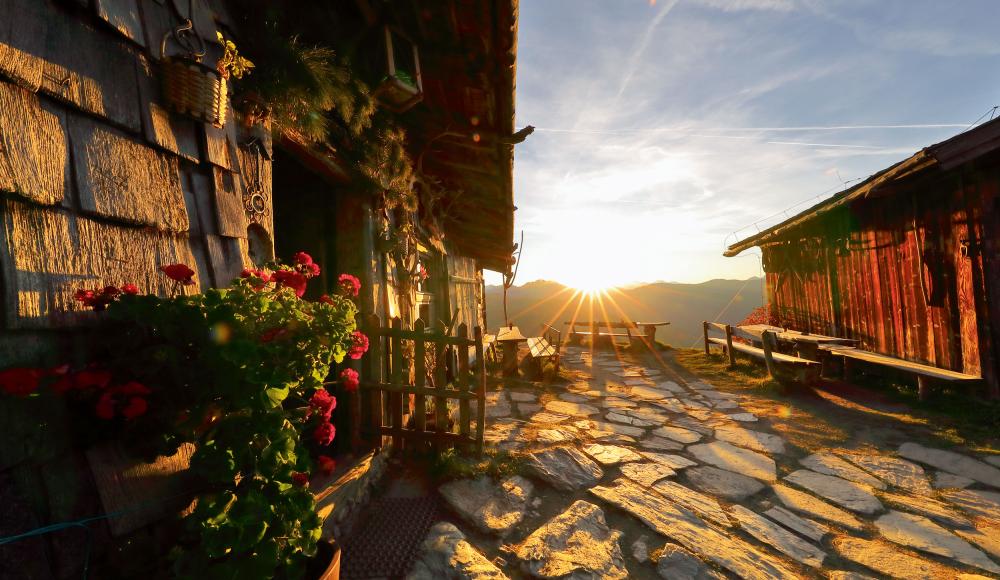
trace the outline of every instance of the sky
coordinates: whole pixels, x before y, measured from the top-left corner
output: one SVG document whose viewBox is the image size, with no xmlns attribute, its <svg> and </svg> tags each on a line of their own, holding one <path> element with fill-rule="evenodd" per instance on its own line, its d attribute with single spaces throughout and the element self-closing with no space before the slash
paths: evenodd
<svg viewBox="0 0 1000 580">
<path fill-rule="evenodd" d="M 996 32 L 999 0 L 536 0 L 520 2 L 516 108 L 517 126 L 535 125 L 535 132 L 515 148 L 515 228 L 525 236 L 516 284 L 543 278 L 586 289 L 656 281 L 699 282 L 715 278 L 745 278 L 762 274 L 756 250 L 732 259 L 720 256 L 726 245 L 780 220 L 921 149 L 963 131 L 1000 101 L 1000 36 Z"/>
</svg>

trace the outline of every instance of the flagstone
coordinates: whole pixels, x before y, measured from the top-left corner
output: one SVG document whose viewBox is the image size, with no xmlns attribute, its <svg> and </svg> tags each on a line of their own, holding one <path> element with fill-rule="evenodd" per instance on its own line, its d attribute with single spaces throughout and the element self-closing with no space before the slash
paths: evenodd
<svg viewBox="0 0 1000 580">
<path fill-rule="evenodd" d="M 641 455 L 627 448 L 619 446 L 599 444 L 598 443 L 583 445 L 583 451 L 604 466 L 616 465 L 620 463 L 639 461 L 643 459 Z"/>
<path fill-rule="evenodd" d="M 637 427 L 648 427 L 656 425 L 656 422 L 640 419 L 615 412 L 612 412 L 605 415 L 605 419 L 613 422 L 636 426 Z"/>
<path fill-rule="evenodd" d="M 686 409 L 685 412 L 688 415 L 697 419 L 701 421 L 706 421 L 712 417 L 712 415 L 709 411 L 697 409 Z"/>
<path fill-rule="evenodd" d="M 641 440 L 637 443 L 644 449 L 649 449 L 667 451 L 678 451 L 683 449 L 683 445 L 674 441 L 657 437 L 650 437 Z"/>
<path fill-rule="evenodd" d="M 805 493 L 780 484 L 773 484 L 772 488 L 779 500 L 788 508 L 804 514 L 854 530 L 860 531 L 864 528 L 862 522 L 849 513 L 824 501 Z"/>
<path fill-rule="evenodd" d="M 643 486 L 650 487 L 661 480 L 676 474 L 674 470 L 665 464 L 654 462 L 652 463 L 627 463 L 622 465 L 620 470 L 623 475 Z"/>
<path fill-rule="evenodd" d="M 551 401 L 544 406 L 548 412 L 579 416 L 584 416 L 596 414 L 600 411 L 598 408 L 591 405 L 561 401 Z"/>
<path fill-rule="evenodd" d="M 634 437 L 641 437 L 646 433 L 645 429 L 627 425 L 623 425 L 615 423 L 592 420 L 581 420 L 574 423 L 576 427 L 582 430 L 590 430 L 609 431 Z"/>
<path fill-rule="evenodd" d="M 572 403 L 583 403 L 591 400 L 587 397 L 582 395 L 566 392 L 568 393 L 561 393 L 557 396 L 560 400 Z"/>
<path fill-rule="evenodd" d="M 730 509 L 730 513 L 745 531 L 762 542 L 770 545 L 783 554 L 801 563 L 814 568 L 821 568 L 826 557 L 826 553 L 822 550 L 775 523 L 740 505 L 735 505 Z"/>
<path fill-rule="evenodd" d="M 664 479 L 652 486 L 653 489 L 671 501 L 678 504 L 723 527 L 731 527 L 732 524 L 720 505 L 714 498 L 696 491 L 674 481 Z"/>
<path fill-rule="evenodd" d="M 591 488 L 590 493 L 630 513 L 655 531 L 671 539 L 696 554 L 713 562 L 739 576 L 749 578 L 789 578 L 795 576 L 780 561 L 765 554 L 746 542 L 717 530 L 686 509 L 624 478 L 620 478 L 610 486 L 598 486 Z"/>
<path fill-rule="evenodd" d="M 683 413 L 687 412 L 679 403 L 676 399 L 666 399 L 657 401 L 653 401 L 653 404 L 667 411 L 674 413 Z"/>
<path fill-rule="evenodd" d="M 727 415 L 732 420 L 740 422 L 757 422 L 758 420 L 757 416 L 752 413 L 739 413 L 735 414 Z"/>
<path fill-rule="evenodd" d="M 574 447 L 557 447 L 528 454 L 528 466 L 541 478 L 562 491 L 573 491 L 595 485 L 603 476 L 603 472 L 600 466 Z"/>
<path fill-rule="evenodd" d="M 734 445 L 765 453 L 781 454 L 785 452 L 785 440 L 777 435 L 751 430 L 738 425 L 725 425 L 715 429 L 714 433 L 716 438 Z"/>
<path fill-rule="evenodd" d="M 537 395 L 532 393 L 528 393 L 512 391 L 508 393 L 512 400 L 516 402 L 533 402 L 537 401 Z"/>
<path fill-rule="evenodd" d="M 949 501 L 974 517 L 983 518 L 989 522 L 1000 522 L 1000 493 L 973 489 L 961 489 L 957 490 L 945 490 L 940 493 Z"/>
<path fill-rule="evenodd" d="M 499 483 L 488 477 L 483 476 L 476 479 L 459 479 L 442 485 L 439 491 L 447 503 L 461 516 L 484 532 L 493 533 L 503 536 L 522 520 L 534 488 L 533 484 L 525 478 L 515 475 Z"/>
<path fill-rule="evenodd" d="M 999 468 L 1000 468 L 1000 455 L 992 455 L 984 458 L 984 462 L 985 461 Z"/>
<path fill-rule="evenodd" d="M 693 431 L 678 427 L 668 426 L 665 425 L 652 431 L 652 435 L 671 439 L 678 442 L 687 444 L 697 442 L 701 440 L 701 435 Z"/>
<path fill-rule="evenodd" d="M 656 388 L 673 392 L 679 394 L 683 394 L 687 392 L 685 389 L 673 381 L 665 381 L 656 384 Z"/>
<path fill-rule="evenodd" d="M 971 530 L 954 530 L 955 533 L 964 539 L 974 544 L 995 558 L 1000 560 L 1000 522 L 994 522 L 994 524 Z"/>
<path fill-rule="evenodd" d="M 898 453 L 905 458 L 923 463 L 954 474 L 964 476 L 979 482 L 996 487 L 1000 487 L 1000 469 L 991 465 L 968 456 L 946 450 L 930 448 L 911 442 L 906 442 L 899 447 Z"/>
<path fill-rule="evenodd" d="M 545 444 L 549 444 L 566 442 L 575 439 L 575 434 L 572 434 L 562 429 L 541 429 L 536 432 L 534 439 L 536 441 Z"/>
<path fill-rule="evenodd" d="M 531 416 L 530 421 L 541 423 L 558 423 L 571 418 L 567 415 L 547 412 L 540 412 Z"/>
<path fill-rule="evenodd" d="M 952 534 L 923 516 L 896 511 L 891 511 L 876 520 L 875 524 L 884 537 L 898 544 L 954 560 L 993 573 L 1000 574 L 1000 566 L 992 562 L 985 554 L 962 539 Z"/>
<path fill-rule="evenodd" d="M 508 578 L 499 568 L 468 542 L 464 534 L 452 524 L 447 522 L 439 522 L 431 527 L 422 545 L 418 558 L 407 576 L 407 580 L 437 580 L 443 578 L 450 578 L 468 580 L 504 580 Z"/>
<path fill-rule="evenodd" d="M 865 486 L 833 476 L 822 474 L 808 470 L 801 469 L 787 475 L 784 479 L 825 498 L 830 501 L 855 512 L 867 514 L 874 514 L 885 510 L 880 501 Z"/>
<path fill-rule="evenodd" d="M 602 404 L 605 408 L 622 410 L 625 409 L 632 409 L 636 407 L 636 403 L 628 400 L 617 397 L 609 397 L 604 400 Z"/>
<path fill-rule="evenodd" d="M 867 485 L 881 490 L 886 488 L 885 484 L 880 480 L 857 467 L 830 453 L 820 452 L 808 456 L 799 460 L 800 464 L 815 472 L 838 477 L 847 480 Z"/>
<path fill-rule="evenodd" d="M 779 506 L 775 506 L 764 512 L 765 515 L 805 537 L 817 542 L 822 541 L 823 537 L 829 533 L 829 529 L 821 524 L 799 516 L 786 509 Z"/>
<path fill-rule="evenodd" d="M 699 460 L 717 467 L 773 483 L 777 479 L 775 462 L 770 458 L 754 451 L 740 448 L 723 441 L 688 446 L 687 451 Z"/>
<path fill-rule="evenodd" d="M 516 408 L 520 414 L 525 415 L 537 413 L 541 411 L 543 407 L 539 404 L 535 403 L 519 402 L 521 403 L 516 403 Z"/>
<path fill-rule="evenodd" d="M 670 420 L 670 415 L 659 410 L 648 408 L 640 408 L 636 409 L 629 409 L 624 411 L 625 414 L 635 418 L 647 421 L 651 421 L 660 424 Z"/>
<path fill-rule="evenodd" d="M 533 532 L 521 543 L 513 547 L 512 552 L 522 563 L 525 572 L 536 578 L 566 578 L 571 579 L 596 578 L 623 579 L 628 577 L 619 543 L 622 532 L 608 528 L 602 508 L 592 503 L 578 499 L 566 510 Z"/>
<path fill-rule="evenodd" d="M 679 455 L 648 452 L 642 452 L 642 455 L 654 461 L 668 466 L 674 469 L 682 469 L 697 465 L 697 463 Z"/>
<path fill-rule="evenodd" d="M 935 520 L 951 528 L 972 528 L 971 522 L 944 503 L 929 496 L 911 496 L 888 493 L 881 494 L 882 499 L 895 503 L 901 510 L 917 513 Z"/>
<path fill-rule="evenodd" d="M 945 489 L 949 488 L 958 489 L 964 489 L 976 482 L 969 478 L 942 471 L 937 471 L 934 476 L 933 485 L 934 489 Z"/>
<path fill-rule="evenodd" d="M 748 497 L 757 493 L 764 489 L 765 485 L 759 480 L 729 471 L 710 466 L 700 466 L 687 469 L 684 473 L 689 483 L 700 490 L 723 498 L 730 501 L 742 501 Z"/>
<path fill-rule="evenodd" d="M 725 410 L 738 409 L 739 405 L 737 402 L 729 400 L 719 400 L 713 404 L 713 408 L 717 410 Z"/>
<path fill-rule="evenodd" d="M 657 572 L 660 577 L 666 580 L 707 580 L 723 577 L 711 569 L 699 558 L 687 550 L 675 544 L 668 543 L 661 548 L 659 560 L 657 562 Z"/>
<path fill-rule="evenodd" d="M 912 556 L 895 548 L 890 544 L 846 536 L 835 538 L 833 544 L 838 553 L 845 558 L 862 565 L 888 577 L 904 580 L 938 580 L 954 576 L 954 571 L 934 562 Z"/>
<path fill-rule="evenodd" d="M 670 398 L 673 396 L 673 392 L 658 389 L 651 386 L 632 386 L 632 388 L 628 394 L 634 398 L 638 398 L 646 400 L 651 400 L 655 401 Z"/>
<path fill-rule="evenodd" d="M 921 466 L 907 460 L 885 455 L 841 452 L 841 456 L 879 478 L 890 485 L 902 488 L 918 494 L 931 494 L 931 489 L 924 470 Z"/>
</svg>

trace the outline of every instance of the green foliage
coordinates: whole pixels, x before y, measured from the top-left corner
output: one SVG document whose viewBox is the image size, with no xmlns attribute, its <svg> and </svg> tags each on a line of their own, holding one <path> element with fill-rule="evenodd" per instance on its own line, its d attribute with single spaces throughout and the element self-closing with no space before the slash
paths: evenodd
<svg viewBox="0 0 1000 580">
<path fill-rule="evenodd" d="M 224 78 L 231 78 L 240 79 L 251 71 L 255 66 L 250 60 L 240 55 L 234 42 L 225 38 L 222 33 L 217 31 L 217 39 L 220 45 L 224 46 L 224 53 L 222 58 L 217 62 L 217 69 Z"/>
<path fill-rule="evenodd" d="M 442 481 L 465 478 L 472 478 L 484 475 L 488 475 L 496 479 L 502 479 L 523 472 L 525 464 L 522 457 L 493 447 L 484 449 L 482 457 L 477 458 L 473 456 L 464 455 L 455 449 L 449 449 L 442 453 L 433 455 L 428 471 L 435 480 Z"/>
</svg>

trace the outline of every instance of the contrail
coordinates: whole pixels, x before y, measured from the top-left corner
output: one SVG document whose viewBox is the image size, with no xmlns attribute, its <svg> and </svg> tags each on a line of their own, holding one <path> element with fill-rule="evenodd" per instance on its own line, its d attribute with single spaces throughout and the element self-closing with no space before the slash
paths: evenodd
<svg viewBox="0 0 1000 580">
<path fill-rule="evenodd" d="M 637 71 L 640 58 L 647 48 L 652 38 L 653 33 L 657 27 L 670 11 L 675 7 L 679 0 L 671 0 L 664 4 L 664 5 L 650 23 L 644 32 L 636 48 L 629 57 L 626 68 L 626 71 L 622 78 L 616 98 L 621 97 L 632 78 Z"/>
</svg>

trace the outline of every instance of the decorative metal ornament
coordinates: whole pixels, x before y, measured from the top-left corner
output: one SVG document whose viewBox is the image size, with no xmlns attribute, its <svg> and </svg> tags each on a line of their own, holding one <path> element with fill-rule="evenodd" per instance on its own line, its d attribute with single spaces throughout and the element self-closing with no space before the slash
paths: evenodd
<svg viewBox="0 0 1000 580">
<path fill-rule="evenodd" d="M 269 215 L 270 201 L 263 186 L 263 173 L 262 164 L 263 148 L 259 141 L 253 139 L 244 145 L 246 154 L 241 156 L 241 169 L 244 181 L 243 198 L 244 209 L 250 223 L 255 224 L 263 224 Z"/>
</svg>

